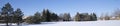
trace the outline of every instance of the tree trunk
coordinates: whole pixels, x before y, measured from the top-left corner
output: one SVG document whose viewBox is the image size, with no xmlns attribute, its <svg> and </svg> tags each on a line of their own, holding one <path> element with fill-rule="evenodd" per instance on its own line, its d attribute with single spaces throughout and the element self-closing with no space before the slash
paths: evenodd
<svg viewBox="0 0 120 26">
<path fill-rule="evenodd" d="M 9 26 L 7 22 L 6 25 L 7 26 Z"/>
<path fill-rule="evenodd" d="M 6 26 L 9 26 L 8 21 L 8 16 L 5 20 L 6 22 Z"/>
<path fill-rule="evenodd" d="M 16 24 L 19 26 L 19 22 Z"/>
</svg>

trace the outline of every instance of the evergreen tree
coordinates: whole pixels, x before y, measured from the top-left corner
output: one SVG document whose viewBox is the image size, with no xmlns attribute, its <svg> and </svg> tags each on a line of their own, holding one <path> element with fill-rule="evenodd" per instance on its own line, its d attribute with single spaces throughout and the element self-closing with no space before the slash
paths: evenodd
<svg viewBox="0 0 120 26">
<path fill-rule="evenodd" d="M 41 16 L 42 15 L 38 12 L 37 11 L 34 15 L 34 19 L 33 17 L 34 21 L 34 23 L 38 24 L 38 22 L 39 24 L 42 19 Z"/>
<path fill-rule="evenodd" d="M 13 17 L 13 10 L 12 6 L 8 3 L 6 4 L 5 5 L 1 10 L 1 13 L 2 17 L 5 17 L 5 21 L 7 25 L 8 26 L 8 23 L 13 21 L 10 21 L 13 19 L 9 17 Z"/>
<path fill-rule="evenodd" d="M 91 14 L 91 19 L 92 21 L 96 21 L 97 19 L 97 17 L 95 13 Z"/>
<path fill-rule="evenodd" d="M 51 13 L 50 17 L 51 16 L 50 20 L 51 18 L 51 21 L 58 21 L 59 19 L 58 15 L 54 13 Z"/>
<path fill-rule="evenodd" d="M 32 16 L 30 16 L 25 19 L 25 22 L 31 24 L 39 24 L 41 21 L 42 20 L 41 15 L 39 12 L 37 12 Z"/>
<path fill-rule="evenodd" d="M 88 13 L 81 13 L 80 16 L 80 21 L 90 21 L 90 15 L 89 17 Z"/>
<path fill-rule="evenodd" d="M 44 17 L 44 20 L 48 22 L 50 22 L 50 14 L 51 14 L 47 8 L 46 10 L 44 9 L 42 13 L 42 17 Z"/>
<path fill-rule="evenodd" d="M 23 13 L 20 8 L 16 8 L 18 9 L 14 12 L 14 20 L 19 26 L 19 22 L 20 23 L 23 21 L 22 18 L 24 14 Z"/>
<path fill-rule="evenodd" d="M 47 22 L 54 21 L 58 21 L 58 17 L 59 18 L 57 14 L 53 13 L 51 13 L 47 8 L 46 10 L 44 9 L 42 13 L 42 20 Z"/>
</svg>

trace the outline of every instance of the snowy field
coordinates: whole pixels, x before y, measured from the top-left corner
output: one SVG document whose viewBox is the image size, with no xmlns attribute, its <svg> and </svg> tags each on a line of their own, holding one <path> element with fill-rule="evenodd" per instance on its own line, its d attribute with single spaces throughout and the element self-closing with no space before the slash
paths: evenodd
<svg viewBox="0 0 120 26">
<path fill-rule="evenodd" d="M 120 20 L 111 20 L 107 21 L 86 21 L 78 22 L 74 21 L 66 22 L 42 22 L 42 24 L 28 24 L 30 25 L 26 24 L 22 24 L 22 26 L 120 26 Z M 0 26 L 3 25 L 5 24 L 0 24 Z M 14 23 L 13 25 L 15 25 Z"/>
</svg>

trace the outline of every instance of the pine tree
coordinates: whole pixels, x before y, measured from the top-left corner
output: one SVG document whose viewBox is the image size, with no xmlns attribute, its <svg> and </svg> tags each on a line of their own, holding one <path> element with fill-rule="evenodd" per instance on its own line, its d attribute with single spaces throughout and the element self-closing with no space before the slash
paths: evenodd
<svg viewBox="0 0 120 26">
<path fill-rule="evenodd" d="M 80 16 L 80 21 L 89 21 L 90 19 L 90 15 L 89 17 L 88 13 L 81 13 Z"/>
<path fill-rule="evenodd" d="M 58 17 L 59 18 L 57 14 L 53 13 L 51 13 L 47 8 L 46 10 L 44 9 L 42 13 L 42 20 L 48 22 L 54 21 L 58 21 Z"/>
<path fill-rule="evenodd" d="M 49 16 L 51 16 L 50 20 L 53 21 L 58 21 L 59 19 L 58 15 L 54 13 L 50 13 L 52 14 Z"/>
<path fill-rule="evenodd" d="M 23 13 L 20 8 L 16 8 L 18 9 L 14 12 L 14 20 L 18 25 L 19 26 L 19 24 L 23 21 L 22 18 L 24 14 Z"/>
<path fill-rule="evenodd" d="M 48 22 L 50 22 L 50 14 L 51 14 L 47 8 L 46 10 L 44 9 L 42 13 L 42 17 L 44 17 L 44 20 Z"/>
<path fill-rule="evenodd" d="M 42 20 L 41 15 L 39 12 L 37 12 L 32 16 L 30 16 L 25 19 L 25 22 L 31 24 L 39 24 L 41 21 Z"/>
<path fill-rule="evenodd" d="M 13 19 L 9 17 L 13 17 L 13 10 L 12 6 L 8 3 L 6 4 L 5 5 L 1 10 L 1 14 L 4 18 L 5 16 L 5 21 L 7 25 L 8 26 L 8 23 L 13 21 L 10 21 Z"/>
<path fill-rule="evenodd" d="M 42 20 L 41 15 L 39 12 L 37 12 L 34 14 L 34 18 L 32 19 L 36 20 L 34 22 L 35 24 L 39 24 L 41 21 Z"/>
<path fill-rule="evenodd" d="M 92 21 L 96 21 L 97 19 L 97 17 L 95 13 L 91 14 L 91 19 Z"/>
</svg>

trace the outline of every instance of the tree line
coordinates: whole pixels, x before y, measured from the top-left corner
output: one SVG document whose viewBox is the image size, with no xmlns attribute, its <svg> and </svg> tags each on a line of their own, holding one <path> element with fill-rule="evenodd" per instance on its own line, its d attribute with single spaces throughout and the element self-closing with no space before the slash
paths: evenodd
<svg viewBox="0 0 120 26">
<path fill-rule="evenodd" d="M 89 13 L 91 14 L 87 13 L 79 13 L 78 11 L 74 17 L 71 17 L 70 13 L 64 13 L 59 15 L 53 12 L 52 12 L 48 9 L 42 9 L 44 10 L 40 13 L 41 12 L 37 12 L 33 15 L 26 17 L 28 18 L 23 19 L 24 14 L 23 13 L 20 8 L 17 8 L 14 12 L 14 8 L 12 8 L 12 6 L 8 3 L 6 4 L 4 4 L 6 5 L 2 7 L 0 13 L 0 23 L 6 23 L 8 25 L 6 26 L 10 25 L 7 23 L 17 23 L 19 25 L 21 23 L 26 22 L 24 23 L 35 24 L 40 24 L 40 22 L 52 22 L 65 21 L 97 21 L 98 19 L 96 18 L 98 18 L 96 14 L 94 13 Z M 117 16 L 119 16 L 118 14 Z"/>
<path fill-rule="evenodd" d="M 30 16 L 23 20 L 26 20 L 24 21 L 31 24 L 34 23 L 47 22 L 51 22 L 64 21 L 97 21 L 97 17 L 95 13 L 91 13 L 90 15 L 87 13 L 80 13 L 82 14 L 77 13 L 74 18 L 75 19 L 72 19 L 69 13 L 64 13 L 60 15 L 54 14 L 56 13 L 51 12 L 47 9 L 45 9 L 41 12 L 43 13 L 37 12 L 32 16 Z"/>
<path fill-rule="evenodd" d="M 24 19 L 23 18 L 24 15 L 20 8 L 17 8 L 14 12 L 14 8 L 11 8 L 13 7 L 9 4 L 11 3 L 6 3 L 8 4 L 4 4 L 6 5 L 2 7 L 0 13 L 1 13 L 0 16 L 0 23 L 6 23 L 8 25 L 6 26 L 10 25 L 7 23 L 18 23 L 19 26 L 19 22 L 20 23 L 24 22 L 32 24 L 33 23 L 37 23 L 35 24 L 42 22 L 51 22 L 64 21 L 73 21 L 75 20 L 71 18 L 70 13 L 64 13 L 58 16 L 56 13 L 52 12 L 47 9 L 43 9 L 42 13 L 38 12 L 35 13 L 35 14 Z M 77 13 L 75 17 L 74 16 L 76 22 L 77 21 L 96 21 L 97 19 L 96 14 L 94 13 L 90 15 L 87 14 L 89 13 L 85 13 L 81 14 Z"/>
</svg>

